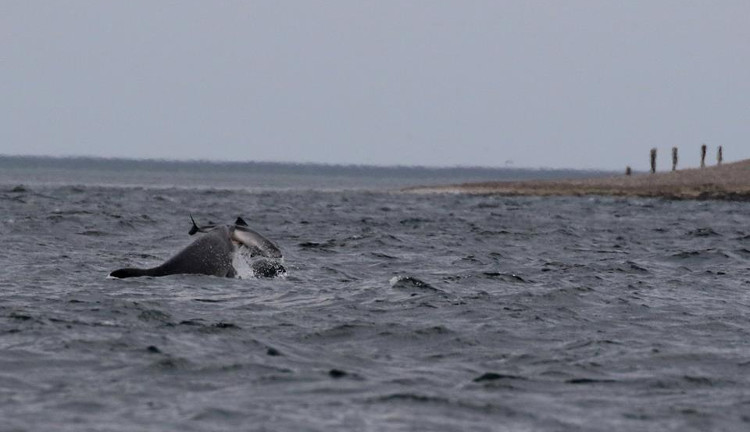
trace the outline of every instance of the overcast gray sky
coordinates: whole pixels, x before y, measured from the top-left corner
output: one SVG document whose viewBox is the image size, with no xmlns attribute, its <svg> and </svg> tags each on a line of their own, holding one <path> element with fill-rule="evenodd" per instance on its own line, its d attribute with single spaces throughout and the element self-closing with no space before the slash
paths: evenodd
<svg viewBox="0 0 750 432">
<path fill-rule="evenodd" d="M 461 165 L 624 169 L 625 165 L 646 169 L 650 147 L 659 147 L 660 163 L 666 169 L 671 146 L 681 147 L 681 165 L 697 165 L 700 143 L 708 143 L 713 163 L 715 146 L 724 145 L 725 160 L 750 159 L 750 1 L 631 0 L 551 1 L 518 0 L 415 1 L 277 1 L 22 1 L 0 0 L 0 154 L 53 155 L 85 155 L 115 157 L 445 166 Z"/>
</svg>

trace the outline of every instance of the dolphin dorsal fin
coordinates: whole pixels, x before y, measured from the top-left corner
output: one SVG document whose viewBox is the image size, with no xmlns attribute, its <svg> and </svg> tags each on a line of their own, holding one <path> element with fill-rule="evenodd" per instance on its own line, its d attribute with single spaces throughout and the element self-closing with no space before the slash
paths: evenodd
<svg viewBox="0 0 750 432">
<path fill-rule="evenodd" d="M 192 214 L 190 214 L 190 218 L 192 223 L 192 226 L 190 230 L 189 231 L 189 235 L 194 235 L 195 233 L 200 231 L 200 229 L 197 225 L 193 217 L 192 218 Z"/>
<path fill-rule="evenodd" d="M 235 225 L 244 226 L 248 226 L 248 225 L 241 217 L 237 217 L 236 222 L 235 220 Z"/>
</svg>

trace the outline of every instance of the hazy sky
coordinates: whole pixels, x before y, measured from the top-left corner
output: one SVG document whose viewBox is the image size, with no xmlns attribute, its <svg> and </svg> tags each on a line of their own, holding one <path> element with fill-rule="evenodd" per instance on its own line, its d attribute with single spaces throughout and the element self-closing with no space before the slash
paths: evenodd
<svg viewBox="0 0 750 432">
<path fill-rule="evenodd" d="M 114 157 L 448 166 L 461 165 L 624 169 L 625 165 L 647 169 L 649 148 L 658 146 L 661 167 L 667 168 L 671 146 L 681 147 L 681 165 L 697 165 L 700 143 L 708 143 L 713 164 L 715 147 L 723 144 L 726 161 L 750 158 L 750 1 L 631 0 L 551 1 L 518 0 L 282 1 L 60 1 L 0 0 L 0 154 L 83 155 Z"/>
</svg>

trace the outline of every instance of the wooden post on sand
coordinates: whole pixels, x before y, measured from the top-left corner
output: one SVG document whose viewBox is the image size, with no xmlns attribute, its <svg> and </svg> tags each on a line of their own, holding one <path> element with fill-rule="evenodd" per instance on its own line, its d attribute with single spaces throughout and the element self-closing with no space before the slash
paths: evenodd
<svg viewBox="0 0 750 432">
<path fill-rule="evenodd" d="M 650 156 L 651 172 L 652 174 L 656 172 L 656 162 L 657 150 L 656 148 L 652 148 L 650 152 Z"/>
</svg>

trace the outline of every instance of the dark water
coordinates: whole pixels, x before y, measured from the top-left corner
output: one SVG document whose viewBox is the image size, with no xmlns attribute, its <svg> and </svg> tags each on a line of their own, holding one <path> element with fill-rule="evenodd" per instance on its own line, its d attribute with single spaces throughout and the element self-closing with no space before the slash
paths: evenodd
<svg viewBox="0 0 750 432">
<path fill-rule="evenodd" d="M 106 181 L 117 173 L 90 174 L 61 168 L 53 185 L 4 171 L 0 189 L 0 263 L 0 430 L 111 431 L 159 430 L 202 431 L 266 430 L 270 431 L 389 430 L 451 431 L 746 430 L 750 427 L 750 209 L 749 203 L 587 198 L 518 198 L 441 195 L 426 196 L 362 190 L 315 191 L 279 173 L 280 188 L 225 183 L 212 190 L 206 179 L 187 176 L 201 186 L 169 187 L 175 176 L 149 186 L 117 187 Z M 156 265 L 190 242 L 190 212 L 202 221 L 227 222 L 242 214 L 253 228 L 275 241 L 284 251 L 288 277 L 270 280 L 180 276 L 118 280 L 104 278 L 110 270 L 127 265 Z M 49 175 L 49 168 L 37 167 L 35 176 Z M 409 182 L 391 177 L 386 183 Z"/>
</svg>

